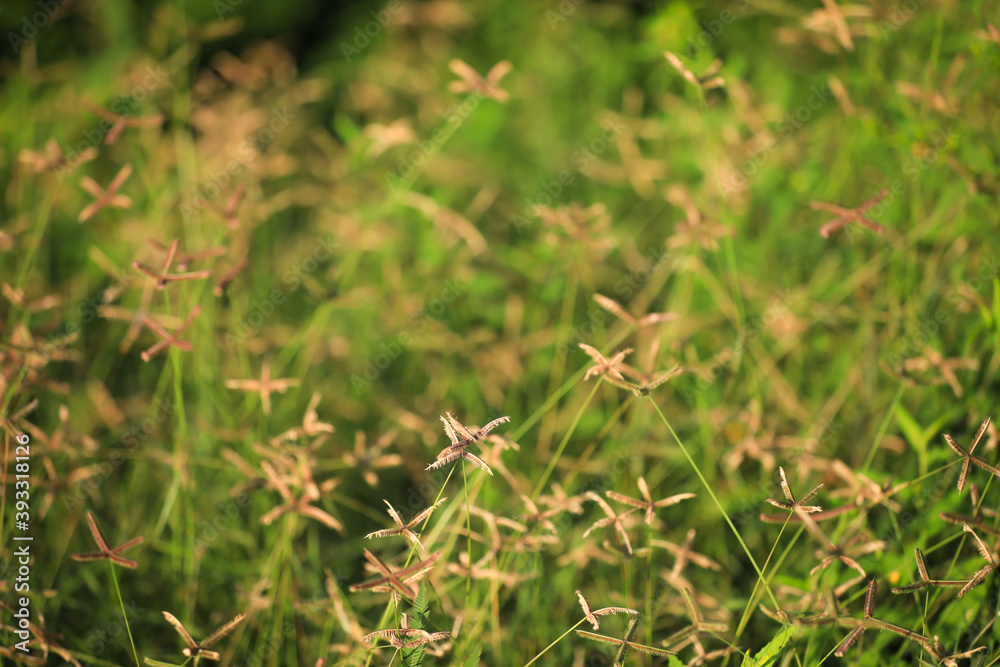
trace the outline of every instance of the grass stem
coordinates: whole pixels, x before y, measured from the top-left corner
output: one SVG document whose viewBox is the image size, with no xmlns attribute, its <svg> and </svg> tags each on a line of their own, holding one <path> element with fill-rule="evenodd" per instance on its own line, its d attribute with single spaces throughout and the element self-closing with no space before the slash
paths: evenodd
<svg viewBox="0 0 1000 667">
<path fill-rule="evenodd" d="M 715 493 L 713 489 L 683 443 L 678 436 L 654 399 L 649 395 L 649 401 L 657 412 L 699 478 L 740 544 L 755 570 L 759 578 L 763 581 L 764 575 L 745 542 L 742 536 L 736 528 Z M 764 586 L 774 606 L 776 611 L 781 609 L 769 585 L 764 580 Z"/>
<path fill-rule="evenodd" d="M 563 639 L 587 620 L 584 617 L 573 626 L 567 630 L 555 640 L 547 646 L 539 653 L 522 667 L 529 667 Z"/>
<path fill-rule="evenodd" d="M 137 667 L 141 667 L 141 663 L 138 657 L 137 651 L 135 646 L 123 600 L 121 595 L 114 564 L 109 560 L 108 562 L 115 589 L 122 612 L 124 622 Z"/>
</svg>

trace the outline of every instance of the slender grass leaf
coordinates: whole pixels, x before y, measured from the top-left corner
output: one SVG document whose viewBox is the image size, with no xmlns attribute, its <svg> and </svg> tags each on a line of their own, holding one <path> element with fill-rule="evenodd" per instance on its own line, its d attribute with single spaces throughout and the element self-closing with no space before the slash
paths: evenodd
<svg viewBox="0 0 1000 667">
<path fill-rule="evenodd" d="M 756 656 L 752 656 L 749 652 L 745 655 L 742 667 L 771 667 L 779 656 L 781 652 L 787 644 L 794 632 L 794 627 L 789 625 L 782 627 L 774 637 L 760 650 Z"/>
</svg>

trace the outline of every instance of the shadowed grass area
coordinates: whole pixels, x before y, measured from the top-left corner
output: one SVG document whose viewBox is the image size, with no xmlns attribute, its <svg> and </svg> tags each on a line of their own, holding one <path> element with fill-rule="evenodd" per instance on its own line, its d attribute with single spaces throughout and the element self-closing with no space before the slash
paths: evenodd
<svg viewBox="0 0 1000 667">
<path fill-rule="evenodd" d="M 1000 365 L 1000 265 L 997 261 L 1000 37 L 997 2 L 810 3 L 408 2 L 330 7 L 260 1 L 147 5 L 78 2 L 5 6 L 0 57 L 0 401 L 6 469 L 1 529 L 2 660 L 28 664 L 313 665 L 743 664 L 772 665 L 995 664 L 997 648 L 997 432 L 992 422 Z"/>
</svg>

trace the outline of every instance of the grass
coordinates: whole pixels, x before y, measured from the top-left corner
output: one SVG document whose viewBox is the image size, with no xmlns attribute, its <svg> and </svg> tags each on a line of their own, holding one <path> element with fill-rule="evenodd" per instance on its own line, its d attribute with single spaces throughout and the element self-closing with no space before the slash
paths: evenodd
<svg viewBox="0 0 1000 667">
<path fill-rule="evenodd" d="M 304 3 L 162 4 L 148 11 L 113 0 L 70 3 L 31 32 L 36 3 L 5 6 L 0 57 L 0 425 L 6 454 L 0 527 L 3 628 L 0 662 L 26 663 L 13 613 L 28 595 L 30 655 L 92 665 L 183 664 L 326 665 L 738 664 L 765 665 L 998 664 L 997 431 L 993 424 L 1000 366 L 1000 264 L 996 258 L 1000 179 L 997 2 L 847 3 L 392 3 L 314 11 Z M 638 617 L 602 616 L 599 633 L 585 631 L 577 591 L 590 605 L 635 610 Z M 21 534 L 31 534 L 30 591 L 16 591 Z M 87 554 L 97 524 L 124 547 Z M 68 556 L 110 560 L 112 580 Z M 27 469 L 15 449 L 28 438 Z"/>
</svg>

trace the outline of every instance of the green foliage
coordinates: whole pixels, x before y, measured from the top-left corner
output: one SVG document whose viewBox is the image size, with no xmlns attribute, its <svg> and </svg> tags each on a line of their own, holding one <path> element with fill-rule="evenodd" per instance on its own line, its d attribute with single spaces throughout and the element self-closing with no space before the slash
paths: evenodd
<svg viewBox="0 0 1000 667">
<path fill-rule="evenodd" d="M 476 644 L 469 653 L 467 658 L 462 661 L 463 667 L 478 667 L 480 663 L 481 652 L 482 648 L 481 644 Z"/>
<path fill-rule="evenodd" d="M 771 667 L 776 661 L 794 633 L 794 628 L 789 625 L 784 625 L 778 632 L 766 645 L 753 655 L 749 652 L 745 655 L 742 663 L 743 667 Z"/>
<path fill-rule="evenodd" d="M 428 629 L 429 595 L 428 588 L 425 582 L 421 582 L 411 610 L 410 621 L 411 627 L 415 629 Z M 420 667 L 423 663 L 425 649 L 422 645 L 414 649 L 402 649 L 403 664 L 407 667 Z"/>
<path fill-rule="evenodd" d="M 90 3 L 17 0 L 0 11 L 0 221 L 0 433 L 9 451 L 0 558 L 16 581 L 15 435 L 30 435 L 31 622 L 83 664 L 134 664 L 129 634 L 149 664 L 182 663 L 179 639 L 159 612 L 169 609 L 197 636 L 244 611 L 248 619 L 216 645 L 226 664 L 282 665 L 449 664 L 572 664 L 577 648 L 613 659 L 618 647 L 567 631 L 580 618 L 575 589 L 597 606 L 633 606 L 641 615 L 634 643 L 652 647 L 695 626 L 677 585 L 691 585 L 708 631 L 696 631 L 706 651 L 746 650 L 745 664 L 828 665 L 846 627 L 813 619 L 824 612 L 862 619 L 863 583 L 842 559 L 812 572 L 831 545 L 797 522 L 762 523 L 767 498 L 782 499 L 778 465 L 796 494 L 825 485 L 810 504 L 847 512 L 816 520 L 837 548 L 885 541 L 855 560 L 880 590 L 877 620 L 939 638 L 949 651 L 987 647 L 976 659 L 996 663 L 993 578 L 961 599 L 945 589 L 914 596 L 886 592 L 914 582 L 913 548 L 923 549 L 932 579 L 961 579 L 985 566 L 971 536 L 940 514 L 967 516 L 990 547 L 1000 492 L 988 469 L 975 465 L 964 494 L 955 488 L 960 462 L 942 435 L 968 446 L 980 422 L 994 414 L 1000 369 L 1000 208 L 998 2 L 918 3 L 400 1 L 333 7 L 308 2 Z M 391 629 L 409 604 L 357 585 L 383 575 L 366 570 L 366 547 L 394 571 L 438 553 L 408 612 L 413 628 L 459 634 L 395 656 L 391 633 L 366 644 L 359 637 Z M 448 409 L 471 425 L 509 414 L 512 421 L 469 449 L 491 464 L 493 475 L 468 467 L 468 497 L 459 471 L 426 469 L 447 441 L 437 417 Z M 102 568 L 67 557 L 93 550 L 85 516 L 95 513 L 110 545 L 141 534 L 136 570 L 116 570 L 122 603 Z M 846 661 L 863 666 L 934 661 L 928 646 L 871 627 Z M 588 490 L 621 515 L 634 508 L 606 493 L 638 498 L 640 475 L 655 499 L 695 492 L 685 503 L 626 515 L 622 527 L 637 554 L 627 558 L 621 532 L 603 511 Z M 455 90 L 457 58 L 482 75 L 506 59 L 512 66 L 492 98 Z M 860 206 L 884 187 L 891 193 L 865 213 L 885 234 L 852 223 L 824 239 L 817 230 L 838 216 L 815 205 Z M 392 526 L 383 499 L 408 519 L 446 497 L 419 532 L 425 555 L 401 535 L 364 539 Z M 611 356 L 627 347 L 625 385 L 583 375 L 592 365 L 580 342 Z M 156 286 L 133 262 L 159 269 L 174 238 L 182 255 L 168 273 L 209 271 L 211 277 Z M 128 163 L 120 200 L 81 223 L 79 215 Z M 110 124 L 89 103 L 150 120 L 109 141 Z M 260 378 L 265 364 L 289 385 L 268 398 L 233 385 Z M 625 388 L 676 366 L 685 372 L 640 397 Z M 158 351 L 159 329 L 173 330 L 197 312 L 174 346 Z M 976 449 L 987 465 L 997 465 L 995 430 Z M 776 630 L 760 606 L 786 612 L 796 625 Z M 605 638 L 625 636 L 620 615 L 600 619 Z M 626 665 L 662 665 L 663 658 L 628 650 Z M 593 298 L 600 293 L 628 312 L 613 315 Z M 246 191 L 231 220 L 224 210 L 241 185 Z M 67 169 L 45 152 L 51 138 L 65 155 Z M 684 640 L 671 667 L 697 657 Z M 676 564 L 690 529 L 694 558 Z"/>
</svg>

